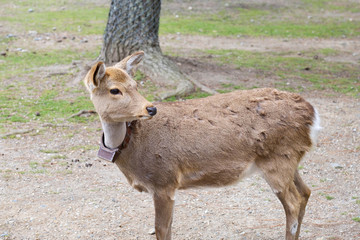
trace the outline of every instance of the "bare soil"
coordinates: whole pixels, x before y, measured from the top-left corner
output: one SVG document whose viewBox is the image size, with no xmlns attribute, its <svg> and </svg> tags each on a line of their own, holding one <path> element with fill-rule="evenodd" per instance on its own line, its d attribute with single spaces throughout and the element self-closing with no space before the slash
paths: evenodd
<svg viewBox="0 0 360 240">
<path fill-rule="evenodd" d="M 132 189 L 116 166 L 96 158 L 96 147 L 101 134 L 101 124 L 97 121 L 86 125 L 67 122 L 57 124 L 31 123 L 15 123 L 9 126 L 9 133 L 15 133 L 13 138 L 0 139 L 0 182 L 0 239 L 156 239 L 149 232 L 153 228 L 154 214 L 151 196 Z M 320 135 L 318 146 L 306 156 L 301 165 L 301 175 L 312 191 L 302 227 L 301 239 L 360 239 L 360 223 L 352 219 L 360 216 L 360 144 L 360 100 L 333 93 L 309 91 L 301 93 L 317 108 L 321 116 L 323 129 Z M 233 186 L 216 189 L 192 189 L 178 192 L 176 202 L 172 239 L 282 239 L 285 233 L 285 216 L 282 206 L 263 179 L 257 174 Z M 162 47 L 185 53 L 200 48 L 255 48 L 259 51 L 284 51 L 316 47 L 347 48 L 348 52 L 359 51 L 359 40 L 293 40 L 285 42 L 273 39 L 248 39 L 189 37 L 166 36 L 162 38 Z M 242 72 L 227 66 L 221 67 L 213 63 L 201 61 L 192 55 L 188 58 L 175 58 L 182 70 L 205 85 L 215 89 L 221 82 L 247 85 L 255 83 L 259 86 L 273 86 L 273 80 L 264 78 L 260 79 L 255 74 Z M 44 75 L 57 71 L 56 69 L 42 68 L 38 70 Z M 64 71 L 65 67 L 60 65 L 58 71 Z M 344 58 L 351 56 L 345 52 Z M 349 61 L 359 61 L 350 57 Z M 21 133 L 25 130 L 31 130 L 26 133 Z"/>
</svg>

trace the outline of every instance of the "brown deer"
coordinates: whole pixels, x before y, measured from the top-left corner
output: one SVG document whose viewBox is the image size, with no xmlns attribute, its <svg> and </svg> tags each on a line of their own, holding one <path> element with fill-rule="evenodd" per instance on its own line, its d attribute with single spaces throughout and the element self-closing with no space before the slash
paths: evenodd
<svg viewBox="0 0 360 240">
<path fill-rule="evenodd" d="M 91 95 L 91 99 L 100 118 L 104 132 L 98 156 L 116 163 L 134 189 L 152 194 L 155 207 L 155 231 L 157 239 L 170 240 L 175 190 L 203 186 L 223 186 L 234 184 L 255 170 L 261 173 L 283 205 L 286 215 L 286 239 L 298 239 L 306 205 L 311 192 L 302 180 L 297 169 L 299 163 L 307 151 L 314 145 L 317 133 L 320 128 L 318 115 L 314 107 L 297 94 L 280 91 L 268 88 L 233 92 L 225 94 L 219 94 L 205 98 L 169 103 L 151 103 L 137 92 L 137 83 L 131 78 L 133 69 L 142 59 L 145 53 L 137 52 L 111 67 L 106 68 L 102 61 L 95 64 L 85 77 L 84 82 Z"/>
</svg>

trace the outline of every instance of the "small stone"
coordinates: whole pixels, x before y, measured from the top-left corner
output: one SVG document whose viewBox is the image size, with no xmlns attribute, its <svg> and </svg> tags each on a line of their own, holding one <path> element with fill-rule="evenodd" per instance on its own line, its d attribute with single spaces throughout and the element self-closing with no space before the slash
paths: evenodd
<svg viewBox="0 0 360 240">
<path fill-rule="evenodd" d="M 5 37 L 10 38 L 16 37 L 17 36 L 13 34 L 9 34 Z"/>
<path fill-rule="evenodd" d="M 68 38 L 65 36 L 63 36 L 62 39 L 64 39 L 64 40 Z"/>
<path fill-rule="evenodd" d="M 89 163 L 85 163 L 85 167 L 90 167 L 94 164 Z"/>
<path fill-rule="evenodd" d="M 86 39 L 81 40 L 82 43 L 87 43 L 89 41 Z"/>
<path fill-rule="evenodd" d="M 57 31 L 55 30 L 58 28 L 54 27 L 52 29 L 53 31 Z"/>
<path fill-rule="evenodd" d="M 34 37 L 34 41 L 40 41 L 44 38 L 40 37 L 36 37 L 35 39 Z"/>
<path fill-rule="evenodd" d="M 62 42 L 62 39 L 58 39 L 57 42 L 60 42 L 58 43 Z"/>
<path fill-rule="evenodd" d="M 155 229 L 153 228 L 149 230 L 148 233 L 150 235 L 155 235 Z"/>
<path fill-rule="evenodd" d="M 33 36 L 37 35 L 37 31 L 30 30 L 29 32 L 28 30 L 28 34 L 32 36 Z"/>
<path fill-rule="evenodd" d="M 81 61 L 79 60 L 72 60 L 72 65 L 77 66 L 77 65 L 81 65 Z"/>
<path fill-rule="evenodd" d="M 335 163 L 331 163 L 331 166 L 336 169 L 341 169 L 344 167 L 340 165 L 341 164 Z"/>
<path fill-rule="evenodd" d="M 31 8 L 29 9 L 28 10 L 29 14 L 30 13 L 35 11 Z"/>
<path fill-rule="evenodd" d="M 36 114 L 36 116 L 40 116 L 40 112 L 36 112 L 35 116 Z"/>
<path fill-rule="evenodd" d="M 1 52 L 0 55 L 5 57 L 7 54 L 6 52 Z"/>
<path fill-rule="evenodd" d="M 75 40 L 77 38 L 73 36 L 71 39 L 71 40 Z"/>
</svg>

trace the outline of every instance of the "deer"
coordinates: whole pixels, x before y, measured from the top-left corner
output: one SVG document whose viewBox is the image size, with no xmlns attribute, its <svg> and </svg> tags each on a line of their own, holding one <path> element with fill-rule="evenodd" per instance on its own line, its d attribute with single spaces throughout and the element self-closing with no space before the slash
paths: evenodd
<svg viewBox="0 0 360 240">
<path fill-rule="evenodd" d="M 303 181 L 298 170 L 299 163 L 306 153 L 315 145 L 318 133 L 321 128 L 319 114 L 313 106 L 298 94 L 267 88 L 244 90 L 210 96 L 205 98 L 174 102 L 163 102 L 151 103 L 138 92 L 137 83 L 133 78 L 134 69 L 144 57 L 144 52 L 140 51 L 129 56 L 112 66 L 106 67 L 103 62 L 97 62 L 85 76 L 84 82 L 96 111 L 99 116 L 103 131 L 98 156 L 116 164 L 132 187 L 141 192 L 146 192 L 152 195 L 155 209 L 155 235 L 158 240 L 170 240 L 176 190 L 200 187 L 219 187 L 234 184 L 255 172 L 259 172 L 269 185 L 283 206 L 286 217 L 286 240 L 298 239 L 305 210 L 311 191 Z"/>
</svg>

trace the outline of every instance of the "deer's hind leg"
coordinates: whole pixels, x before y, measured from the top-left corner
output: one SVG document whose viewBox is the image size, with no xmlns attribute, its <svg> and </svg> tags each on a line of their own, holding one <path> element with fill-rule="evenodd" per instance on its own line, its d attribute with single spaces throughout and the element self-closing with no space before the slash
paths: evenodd
<svg viewBox="0 0 360 240">
<path fill-rule="evenodd" d="M 295 174 L 294 182 L 296 187 L 298 191 L 301 196 L 301 202 L 298 220 L 298 229 L 296 235 L 296 240 L 299 236 L 300 232 L 300 228 L 305 211 L 306 206 L 311 193 L 311 191 L 303 181 L 301 177 L 300 176 L 298 171 L 296 171 Z"/>
<path fill-rule="evenodd" d="M 303 217 L 300 218 L 301 209 L 302 205 L 302 198 L 295 183 L 295 174 L 297 166 L 297 161 L 292 162 L 288 157 L 284 157 L 285 159 L 278 159 L 283 157 L 279 156 L 276 160 L 263 159 L 256 162 L 257 166 L 259 167 L 262 172 L 265 179 L 271 187 L 273 191 L 276 195 L 282 204 L 284 208 L 286 216 L 286 240 L 293 240 L 297 239 L 299 232 L 301 221 L 298 221 Z"/>
</svg>

